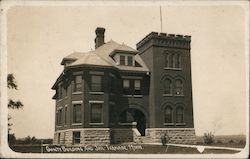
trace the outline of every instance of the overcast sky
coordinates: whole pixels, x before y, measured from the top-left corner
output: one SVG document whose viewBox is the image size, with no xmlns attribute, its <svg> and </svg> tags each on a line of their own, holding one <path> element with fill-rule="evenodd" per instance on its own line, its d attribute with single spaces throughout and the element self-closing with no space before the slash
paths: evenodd
<svg viewBox="0 0 250 159">
<path fill-rule="evenodd" d="M 95 28 L 99 26 L 106 28 L 105 39 L 107 41 L 111 39 L 119 43 L 124 43 L 134 48 L 137 42 L 139 42 L 144 36 L 153 31 L 160 31 L 160 25 L 159 6 L 105 6 L 88 6 L 70 7 L 34 6 L 32 7 L 12 7 L 8 12 L 7 22 L 8 32 L 8 43 L 7 47 L 8 51 L 8 72 L 13 73 L 18 83 L 19 91 L 10 91 L 8 95 L 14 99 L 20 99 L 24 105 L 23 109 L 10 111 L 13 118 L 11 121 L 14 125 L 12 127 L 12 131 L 18 137 L 32 136 L 41 137 L 53 137 L 55 112 L 55 102 L 51 99 L 55 92 L 51 88 L 56 79 L 64 68 L 60 65 L 62 58 L 75 51 L 80 51 L 85 52 L 94 49 Z M 162 6 L 163 32 L 190 35 L 192 36 L 191 50 L 192 72 L 194 117 L 196 134 L 201 135 L 205 132 L 214 130 L 216 135 L 231 134 L 246 134 L 246 113 L 247 109 L 246 98 L 246 66 L 245 62 L 246 44 L 246 34 L 245 30 L 247 14 L 243 8 L 239 6 L 226 6 L 220 5 L 216 6 Z"/>
</svg>

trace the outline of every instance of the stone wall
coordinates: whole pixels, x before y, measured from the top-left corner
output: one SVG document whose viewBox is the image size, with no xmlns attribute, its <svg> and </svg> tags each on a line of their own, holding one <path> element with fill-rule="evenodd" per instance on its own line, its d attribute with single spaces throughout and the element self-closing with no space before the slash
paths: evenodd
<svg viewBox="0 0 250 159">
<path fill-rule="evenodd" d="M 112 142 L 110 143 L 118 143 L 129 142 L 133 142 L 134 136 L 133 132 L 131 128 L 122 128 L 118 129 L 112 129 L 111 132 L 111 140 Z"/>
<path fill-rule="evenodd" d="M 81 144 L 88 145 L 103 145 L 110 144 L 110 129 L 106 128 L 107 129 L 101 128 L 92 128 L 94 129 L 87 128 L 89 129 L 85 129 L 81 131 Z"/>
<path fill-rule="evenodd" d="M 164 136 L 168 137 L 169 139 L 168 143 L 173 143 L 190 144 L 195 144 L 196 142 L 195 132 L 194 128 L 150 128 L 152 129 L 148 128 L 150 129 L 146 129 L 146 136 L 148 136 L 149 137 L 151 142 L 154 143 L 161 143 L 161 137 Z"/>
<path fill-rule="evenodd" d="M 142 137 L 136 128 L 122 128 L 116 129 L 102 128 L 84 128 L 86 129 L 67 130 L 63 131 L 59 131 L 54 134 L 54 137 L 53 144 L 59 144 L 58 139 L 58 133 L 60 133 L 60 144 L 67 145 L 72 145 L 73 143 L 73 131 L 79 131 L 81 132 L 81 136 L 80 145 L 101 145 L 121 143 L 127 143 L 132 142 L 137 143 L 141 143 Z M 169 143 L 195 144 L 196 143 L 195 132 L 194 128 L 150 128 L 146 129 L 146 135 L 144 138 L 144 142 L 147 143 L 161 143 L 161 138 L 165 135 L 168 139 L 169 137 Z"/>
<path fill-rule="evenodd" d="M 81 136 L 80 139 L 80 145 L 102 145 L 109 144 L 110 142 L 110 129 L 108 128 L 88 128 L 86 129 L 77 129 L 73 130 L 57 131 L 54 135 L 53 145 L 54 144 L 59 144 L 68 145 L 72 145 L 73 143 L 73 131 L 80 131 Z M 58 140 L 58 135 L 60 132 L 60 143 Z"/>
</svg>

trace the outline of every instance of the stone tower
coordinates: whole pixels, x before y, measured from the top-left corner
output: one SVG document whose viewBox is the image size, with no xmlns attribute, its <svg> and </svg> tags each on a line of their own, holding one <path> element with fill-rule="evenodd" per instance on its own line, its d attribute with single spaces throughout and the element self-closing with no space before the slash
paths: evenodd
<svg viewBox="0 0 250 159">
<path fill-rule="evenodd" d="M 149 110 L 149 127 L 146 131 L 146 136 L 149 136 L 154 142 L 158 142 L 163 135 L 170 137 L 172 143 L 195 143 L 195 135 L 193 117 L 192 87 L 191 74 L 191 65 L 190 50 L 191 36 L 151 32 L 137 44 L 137 49 L 141 57 L 144 61 L 150 71 Z"/>
</svg>

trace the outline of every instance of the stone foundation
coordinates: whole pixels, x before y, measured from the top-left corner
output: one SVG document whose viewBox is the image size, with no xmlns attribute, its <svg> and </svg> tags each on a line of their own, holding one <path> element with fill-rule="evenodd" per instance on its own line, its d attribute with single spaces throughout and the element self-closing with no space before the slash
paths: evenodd
<svg viewBox="0 0 250 159">
<path fill-rule="evenodd" d="M 142 137 L 138 130 L 135 128 L 117 128 L 113 129 L 105 128 L 85 128 L 81 129 L 73 129 L 58 131 L 54 134 L 54 137 L 53 144 L 72 145 L 73 143 L 73 131 L 79 131 L 81 135 L 80 136 L 80 144 L 78 145 L 101 145 L 121 143 L 128 143 L 132 142 L 137 143 L 161 143 L 161 139 L 163 135 L 164 136 L 169 139 L 168 143 L 196 144 L 196 141 L 195 132 L 194 128 L 150 128 L 146 129 L 146 136 Z M 60 143 L 58 140 L 58 135 L 60 132 Z"/>
<path fill-rule="evenodd" d="M 94 128 L 92 129 L 86 129 L 81 131 L 81 144 L 88 145 L 103 145 L 110 144 L 110 129 L 106 128 L 108 129 L 99 129 Z"/>
<path fill-rule="evenodd" d="M 110 129 L 108 128 L 86 128 L 84 129 L 74 129 L 59 131 L 55 132 L 54 137 L 53 144 L 59 144 L 68 145 L 72 145 L 73 143 L 73 132 L 75 131 L 79 131 L 80 133 L 80 145 L 103 145 L 110 144 Z M 60 132 L 60 141 L 58 140 L 58 136 Z"/>
<path fill-rule="evenodd" d="M 112 129 L 111 132 L 111 143 L 123 143 L 134 142 L 138 142 L 139 140 L 139 138 L 140 134 L 138 130 L 134 128 L 122 128 L 118 129 Z"/>
<path fill-rule="evenodd" d="M 188 144 L 196 144 L 196 141 L 195 132 L 194 128 L 148 128 L 150 129 L 146 129 L 146 135 L 149 139 L 150 137 L 150 142 L 155 143 L 161 143 L 161 140 L 162 136 L 166 136 L 166 138 L 170 138 L 169 139 L 168 143 Z"/>
</svg>

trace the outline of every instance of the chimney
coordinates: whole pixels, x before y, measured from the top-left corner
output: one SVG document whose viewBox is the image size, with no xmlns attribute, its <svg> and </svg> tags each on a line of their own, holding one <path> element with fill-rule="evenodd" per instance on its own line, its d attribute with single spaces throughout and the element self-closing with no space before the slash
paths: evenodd
<svg viewBox="0 0 250 159">
<path fill-rule="evenodd" d="M 104 44 L 104 38 L 105 28 L 97 27 L 95 31 L 96 35 L 95 42 L 95 49 L 99 47 Z"/>
</svg>

